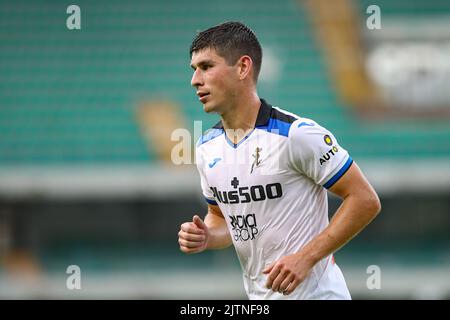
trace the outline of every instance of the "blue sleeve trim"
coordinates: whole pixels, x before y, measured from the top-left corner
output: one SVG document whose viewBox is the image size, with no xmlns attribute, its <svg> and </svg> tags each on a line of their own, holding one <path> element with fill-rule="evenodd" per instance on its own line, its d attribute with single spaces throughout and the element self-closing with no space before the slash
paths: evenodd
<svg viewBox="0 0 450 320">
<path fill-rule="evenodd" d="M 353 162 L 353 159 L 349 156 L 347 160 L 340 170 L 326 183 L 323 186 L 328 189 L 334 185 L 347 171 L 350 167 Z"/>
<path fill-rule="evenodd" d="M 205 199 L 208 204 L 215 205 L 217 205 L 217 202 L 213 200 L 210 200 L 206 198 Z"/>
</svg>

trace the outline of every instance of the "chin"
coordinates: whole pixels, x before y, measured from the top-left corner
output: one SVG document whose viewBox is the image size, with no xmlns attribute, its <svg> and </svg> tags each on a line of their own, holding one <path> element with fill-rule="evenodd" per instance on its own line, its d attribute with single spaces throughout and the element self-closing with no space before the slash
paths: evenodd
<svg viewBox="0 0 450 320">
<path fill-rule="evenodd" d="M 206 113 L 216 112 L 215 111 L 215 106 L 207 103 L 203 105 L 203 108 Z"/>
</svg>

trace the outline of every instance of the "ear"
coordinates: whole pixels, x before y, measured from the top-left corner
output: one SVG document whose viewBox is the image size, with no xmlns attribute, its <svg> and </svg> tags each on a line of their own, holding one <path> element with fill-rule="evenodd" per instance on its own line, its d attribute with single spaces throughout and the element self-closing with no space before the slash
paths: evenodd
<svg viewBox="0 0 450 320">
<path fill-rule="evenodd" d="M 243 55 L 238 61 L 238 75 L 240 80 L 243 80 L 247 78 L 251 77 L 252 73 L 253 66 L 253 62 L 250 56 L 246 55 Z"/>
</svg>

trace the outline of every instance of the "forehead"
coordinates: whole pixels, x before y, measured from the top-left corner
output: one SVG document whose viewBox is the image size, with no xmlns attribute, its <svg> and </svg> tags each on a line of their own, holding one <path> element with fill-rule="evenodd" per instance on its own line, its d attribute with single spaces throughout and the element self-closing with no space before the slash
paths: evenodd
<svg viewBox="0 0 450 320">
<path fill-rule="evenodd" d="M 219 62 L 224 61 L 224 58 L 220 56 L 214 48 L 206 48 L 201 50 L 192 53 L 191 62 L 191 66 L 194 66 L 203 62 L 208 61 Z"/>
</svg>

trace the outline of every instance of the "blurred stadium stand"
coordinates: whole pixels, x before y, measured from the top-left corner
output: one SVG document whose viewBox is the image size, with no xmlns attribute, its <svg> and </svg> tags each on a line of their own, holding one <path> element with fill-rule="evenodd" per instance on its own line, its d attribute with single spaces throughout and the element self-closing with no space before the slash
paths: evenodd
<svg viewBox="0 0 450 320">
<path fill-rule="evenodd" d="M 333 1 L 332 6 L 323 1 L 238 1 L 201 0 L 194 3 L 183 1 L 77 1 L 82 17 L 82 29 L 70 31 L 66 28 L 66 3 L 50 1 L 19 1 L 0 2 L 0 298 L 244 298 L 239 265 L 232 249 L 187 257 L 178 251 L 177 234 L 180 223 L 205 210 L 194 165 L 172 166 L 167 158 L 175 142 L 171 140 L 169 129 L 183 126 L 193 133 L 195 121 L 201 120 L 203 131 L 218 121 L 217 117 L 205 115 L 190 85 L 189 46 L 197 31 L 227 20 L 242 20 L 256 32 L 264 48 L 264 59 L 258 88 L 259 94 L 273 104 L 317 121 L 332 131 L 360 165 L 381 196 L 384 211 L 371 225 L 336 255 L 355 298 L 450 298 L 450 93 L 445 85 L 450 83 L 450 2 L 438 0 Z M 83 289 L 75 292 L 65 288 L 66 268 L 72 264 L 81 266 Z M 367 30 L 366 25 L 366 7 L 375 3 L 381 8 L 382 30 Z M 368 265 L 379 265 L 382 271 L 382 289 L 369 291 L 366 286 Z M 331 196 L 330 213 L 340 202 Z"/>
</svg>

